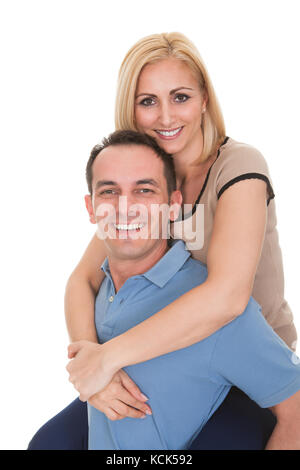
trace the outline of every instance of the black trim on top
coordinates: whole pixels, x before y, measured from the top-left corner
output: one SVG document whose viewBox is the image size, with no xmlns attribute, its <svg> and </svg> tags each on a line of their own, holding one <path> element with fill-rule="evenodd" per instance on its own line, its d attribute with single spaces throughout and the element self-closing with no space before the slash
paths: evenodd
<svg viewBox="0 0 300 470">
<path fill-rule="evenodd" d="M 267 176 L 264 175 L 259 173 L 245 173 L 247 174 L 240 175 L 234 178 L 225 184 L 220 190 L 217 195 L 218 200 L 224 191 L 234 184 L 242 180 L 251 179 L 260 179 L 266 182 L 268 188 L 269 196 L 268 200 L 267 201 L 267 205 L 269 205 L 270 200 L 274 198 L 275 196 L 273 189 Z"/>
<path fill-rule="evenodd" d="M 209 169 L 204 183 L 200 193 L 193 207 L 191 215 L 193 215 L 195 212 L 197 208 L 197 203 L 198 205 L 201 198 L 201 197 L 204 192 L 207 185 L 210 173 L 213 166 L 217 160 L 220 154 L 221 147 L 226 144 L 229 138 L 228 135 L 220 146 L 218 150 L 217 156 L 215 160 L 212 164 Z"/>
<path fill-rule="evenodd" d="M 221 147 L 226 144 L 230 137 L 226 136 L 223 142 L 220 146 L 218 150 L 217 156 L 215 160 L 212 164 L 208 171 L 206 178 L 203 185 L 200 193 L 193 207 L 191 212 L 181 219 L 180 218 L 181 221 L 186 219 L 193 215 L 194 214 L 196 210 L 202 195 L 207 185 L 208 180 L 210 173 L 212 167 L 217 160 L 220 154 Z M 174 221 L 170 221 L 170 223 L 172 223 L 176 222 L 176 220 Z"/>
</svg>

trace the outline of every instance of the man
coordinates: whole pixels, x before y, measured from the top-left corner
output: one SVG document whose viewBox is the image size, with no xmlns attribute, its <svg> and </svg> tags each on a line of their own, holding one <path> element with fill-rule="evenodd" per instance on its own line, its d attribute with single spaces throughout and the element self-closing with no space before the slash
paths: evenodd
<svg viewBox="0 0 300 470">
<path fill-rule="evenodd" d="M 300 448 L 300 365 L 291 351 L 273 331 L 261 315 L 259 305 L 251 298 L 243 314 L 208 338 L 189 347 L 137 364 L 123 368 L 149 398 L 152 414 L 142 419 L 126 418 L 120 421 L 111 421 L 102 413 L 88 404 L 89 424 L 89 449 L 183 449 L 187 447 L 224 400 L 232 385 L 239 387 L 262 407 L 271 407 L 278 420 L 267 447 L 280 448 L 280 442 L 285 442 L 285 448 Z M 160 150 L 151 138 L 129 131 L 114 133 L 92 152 L 87 168 L 87 176 L 90 194 L 85 198 L 91 221 L 98 224 L 99 234 L 104 240 L 108 255 L 102 267 L 106 275 L 98 294 L 95 306 L 95 321 L 100 344 L 108 341 L 143 321 L 189 290 L 205 281 L 207 275 L 206 266 L 192 258 L 180 239 L 169 247 L 166 236 L 168 219 L 158 208 L 168 205 L 172 208 L 167 215 L 173 220 L 177 218 L 182 200 L 180 192 L 175 190 L 175 176 L 170 165 L 171 159 Z M 82 362 L 86 371 L 89 358 L 100 345 L 83 341 L 71 346 L 76 357 L 67 366 L 70 377 L 83 399 L 88 399 L 100 388 L 101 374 L 97 371 L 84 377 Z"/>
</svg>

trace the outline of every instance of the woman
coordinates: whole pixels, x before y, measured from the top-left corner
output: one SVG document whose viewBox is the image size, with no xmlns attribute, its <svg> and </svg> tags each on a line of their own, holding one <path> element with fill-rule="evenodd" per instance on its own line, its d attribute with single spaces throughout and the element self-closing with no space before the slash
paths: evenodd
<svg viewBox="0 0 300 470">
<path fill-rule="evenodd" d="M 183 295 L 168 306 L 134 328 L 101 346 L 101 355 L 96 358 L 102 372 L 101 391 L 89 401 L 106 414 L 111 419 L 121 419 L 125 416 L 142 417 L 149 409 L 138 389 L 120 369 L 125 366 L 146 360 L 188 346 L 207 337 L 242 313 L 251 294 L 261 306 L 264 316 L 276 332 L 291 348 L 295 349 L 297 336 L 290 309 L 284 298 L 282 261 L 277 232 L 274 196 L 266 162 L 257 150 L 226 137 L 223 119 L 211 82 L 197 50 L 189 40 L 179 33 L 151 35 L 141 40 L 131 48 L 121 65 L 116 104 L 116 129 L 132 128 L 152 135 L 166 151 L 173 154 L 177 177 L 177 186 L 182 191 L 184 204 L 189 204 L 193 209 L 173 224 L 172 234 L 185 240 L 194 257 L 207 264 L 208 276 L 205 283 Z M 66 291 L 66 320 L 71 341 L 86 340 L 97 342 L 94 320 L 94 299 L 103 278 L 99 268 L 105 256 L 103 245 L 95 234 L 81 261 L 69 279 Z M 239 410 L 239 415 L 255 405 L 234 388 L 213 418 L 221 423 L 232 403 L 242 400 L 243 405 Z M 191 238 L 192 230 L 204 206 L 204 226 L 203 247 Z M 209 422 L 198 437 L 198 448 L 202 448 L 205 430 L 216 429 L 216 424 Z M 67 409 L 70 416 L 84 406 L 77 400 Z M 249 431 L 254 413 L 250 412 L 247 417 L 246 441 L 251 442 Z M 259 413 L 256 423 L 257 430 L 261 419 L 266 424 L 270 417 Z M 77 345 L 69 347 L 69 357 L 75 357 Z M 239 423 L 230 432 L 242 435 Z M 226 448 L 227 443 L 215 442 L 215 448 Z M 245 448 L 237 439 L 232 448 Z M 112 392 L 112 383 L 118 384 L 117 392 Z M 64 411 L 59 418 L 66 424 Z M 51 426 L 57 425 L 55 418 Z"/>
</svg>

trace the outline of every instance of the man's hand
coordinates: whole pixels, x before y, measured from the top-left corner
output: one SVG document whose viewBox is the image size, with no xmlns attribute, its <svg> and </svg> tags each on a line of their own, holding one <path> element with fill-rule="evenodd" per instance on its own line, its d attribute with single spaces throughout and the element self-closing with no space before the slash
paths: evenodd
<svg viewBox="0 0 300 470">
<path fill-rule="evenodd" d="M 85 402 L 96 393 L 104 389 L 110 382 L 116 371 L 109 368 L 105 360 L 103 346 L 86 340 L 82 340 L 69 345 L 68 350 L 68 357 L 73 359 L 67 364 L 66 368 L 69 373 L 69 380 L 80 394 L 79 399 Z"/>
<path fill-rule="evenodd" d="M 152 414 L 151 409 L 148 405 L 143 403 L 149 399 L 142 394 L 137 386 L 127 374 L 124 370 L 119 370 L 114 376 L 111 382 L 101 391 L 92 396 L 88 401 L 90 405 L 102 412 L 111 420 L 119 420 L 126 417 L 137 418 L 144 418 L 146 414 Z"/>
</svg>

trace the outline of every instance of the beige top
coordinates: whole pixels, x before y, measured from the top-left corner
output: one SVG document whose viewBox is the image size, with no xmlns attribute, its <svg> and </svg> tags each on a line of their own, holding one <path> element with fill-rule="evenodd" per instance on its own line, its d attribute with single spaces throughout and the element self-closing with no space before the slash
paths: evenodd
<svg viewBox="0 0 300 470">
<path fill-rule="evenodd" d="M 292 313 L 288 304 L 284 298 L 284 280 L 281 249 L 279 245 L 274 197 L 271 181 L 267 164 L 261 153 L 251 146 L 237 142 L 227 137 L 219 150 L 217 158 L 210 168 L 200 194 L 191 212 L 183 215 L 183 220 L 175 221 L 171 226 L 171 233 L 174 238 L 182 238 L 191 252 L 193 257 L 206 264 L 208 248 L 212 233 L 215 213 L 218 200 L 222 193 L 233 184 L 243 179 L 256 178 L 264 180 L 267 185 L 267 224 L 261 256 L 255 277 L 252 295 L 262 308 L 262 312 L 268 322 L 276 332 L 291 348 L 295 350 L 297 335 L 294 325 Z"/>
</svg>

